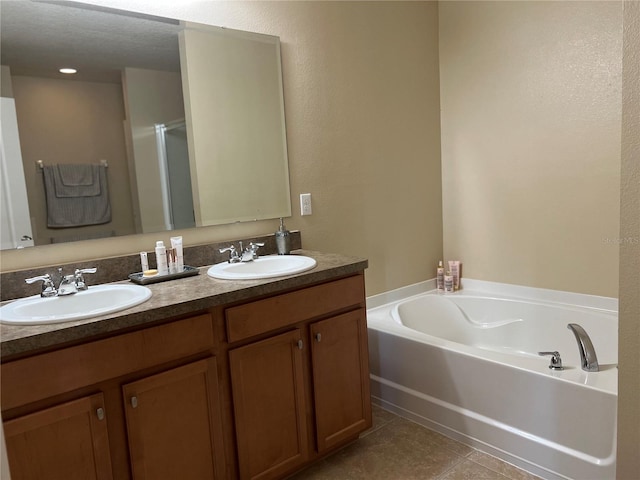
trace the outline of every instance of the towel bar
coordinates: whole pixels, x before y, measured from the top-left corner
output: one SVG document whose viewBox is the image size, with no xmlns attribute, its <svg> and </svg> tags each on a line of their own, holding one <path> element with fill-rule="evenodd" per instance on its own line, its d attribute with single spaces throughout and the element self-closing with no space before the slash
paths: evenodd
<svg viewBox="0 0 640 480">
<path fill-rule="evenodd" d="M 42 170 L 44 167 L 44 165 L 43 160 L 37 160 L 36 162 L 36 166 L 40 169 Z M 105 167 L 106 169 L 108 166 L 108 161 L 105 159 L 101 159 L 100 161 L 100 165 Z"/>
</svg>

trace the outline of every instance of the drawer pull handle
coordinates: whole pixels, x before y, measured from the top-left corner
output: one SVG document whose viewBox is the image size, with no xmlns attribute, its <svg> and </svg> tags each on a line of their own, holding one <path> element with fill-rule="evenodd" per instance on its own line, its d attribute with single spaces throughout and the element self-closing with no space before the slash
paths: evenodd
<svg viewBox="0 0 640 480">
<path fill-rule="evenodd" d="M 131 405 L 133 408 L 137 408 L 138 404 L 138 400 L 136 396 L 132 396 L 131 399 Z"/>
<path fill-rule="evenodd" d="M 322 339 L 321 333 L 316 333 L 315 336 L 315 338 L 318 343 L 321 342 L 321 337 Z"/>
<path fill-rule="evenodd" d="M 297 347 L 301 350 L 303 349 L 303 342 L 300 338 L 297 343 Z"/>
<path fill-rule="evenodd" d="M 105 413 L 103 408 L 97 408 L 96 413 L 98 419 L 100 420 L 104 420 L 105 416 Z"/>
</svg>

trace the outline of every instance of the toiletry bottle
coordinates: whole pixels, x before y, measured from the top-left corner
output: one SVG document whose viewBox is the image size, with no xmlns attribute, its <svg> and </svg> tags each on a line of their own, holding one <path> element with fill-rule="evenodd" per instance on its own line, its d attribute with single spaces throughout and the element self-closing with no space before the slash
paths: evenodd
<svg viewBox="0 0 640 480">
<path fill-rule="evenodd" d="M 437 271 L 436 282 L 437 290 L 439 291 L 443 291 L 444 289 L 444 271 L 443 262 L 441 259 L 438 264 Z"/>
<path fill-rule="evenodd" d="M 453 293 L 454 291 L 454 281 L 453 276 L 452 276 L 450 271 L 447 271 L 445 275 L 444 276 L 444 289 L 445 293 Z"/>
<path fill-rule="evenodd" d="M 282 218 L 280 218 L 280 225 L 279 230 L 275 232 L 277 252 L 280 255 L 288 255 L 291 251 L 291 247 L 290 232 L 286 229 Z"/>
<path fill-rule="evenodd" d="M 175 248 L 177 260 L 176 265 L 176 273 L 181 273 L 184 269 L 183 245 L 182 235 L 170 238 L 172 248 Z"/>
<path fill-rule="evenodd" d="M 149 270 L 148 257 L 148 256 L 147 252 L 140 252 L 141 262 L 141 271 L 144 272 L 148 270 Z"/>
<path fill-rule="evenodd" d="M 451 272 L 452 278 L 453 276 L 454 289 L 456 292 L 459 288 L 460 284 L 460 261 L 455 261 L 449 260 L 449 268 Z"/>
<path fill-rule="evenodd" d="M 177 268 L 177 258 L 176 249 L 174 248 L 167 248 L 166 251 L 166 256 L 168 268 L 169 273 L 172 274 L 178 273 Z"/>
<path fill-rule="evenodd" d="M 169 273 L 168 269 L 166 253 L 166 249 L 164 245 L 163 241 L 157 241 L 155 249 L 157 270 L 159 275 L 166 275 Z"/>
</svg>

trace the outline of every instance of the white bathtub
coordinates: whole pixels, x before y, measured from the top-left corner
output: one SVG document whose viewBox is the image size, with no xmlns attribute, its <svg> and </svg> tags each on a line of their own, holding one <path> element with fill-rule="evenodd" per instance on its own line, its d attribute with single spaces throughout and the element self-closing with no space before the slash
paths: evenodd
<svg viewBox="0 0 640 480">
<path fill-rule="evenodd" d="M 617 303 L 614 299 L 556 292 L 467 280 L 464 290 L 451 295 L 422 294 L 368 309 L 369 340 L 372 394 L 383 406 L 447 435 L 505 460 L 546 479 L 615 479 L 617 383 Z M 598 356 L 601 371 L 589 373 L 581 369 L 577 342 L 567 323 L 579 323 L 590 336 Z M 555 371 L 548 368 L 550 357 L 540 357 L 538 351 L 560 351 L 565 370 Z"/>
</svg>

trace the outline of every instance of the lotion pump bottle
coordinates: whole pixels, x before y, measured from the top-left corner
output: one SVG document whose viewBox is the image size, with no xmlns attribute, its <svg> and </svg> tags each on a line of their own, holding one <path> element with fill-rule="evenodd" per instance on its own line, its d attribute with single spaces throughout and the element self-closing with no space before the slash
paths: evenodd
<svg viewBox="0 0 640 480">
<path fill-rule="evenodd" d="M 159 275 L 166 275 L 169 273 L 167 261 L 166 250 L 163 241 L 157 241 L 155 249 L 157 270 Z"/>
<path fill-rule="evenodd" d="M 280 225 L 279 230 L 275 232 L 276 246 L 278 255 L 286 255 L 290 254 L 291 250 L 291 246 L 290 233 L 286 228 L 284 224 L 283 218 L 280 218 Z"/>
</svg>

